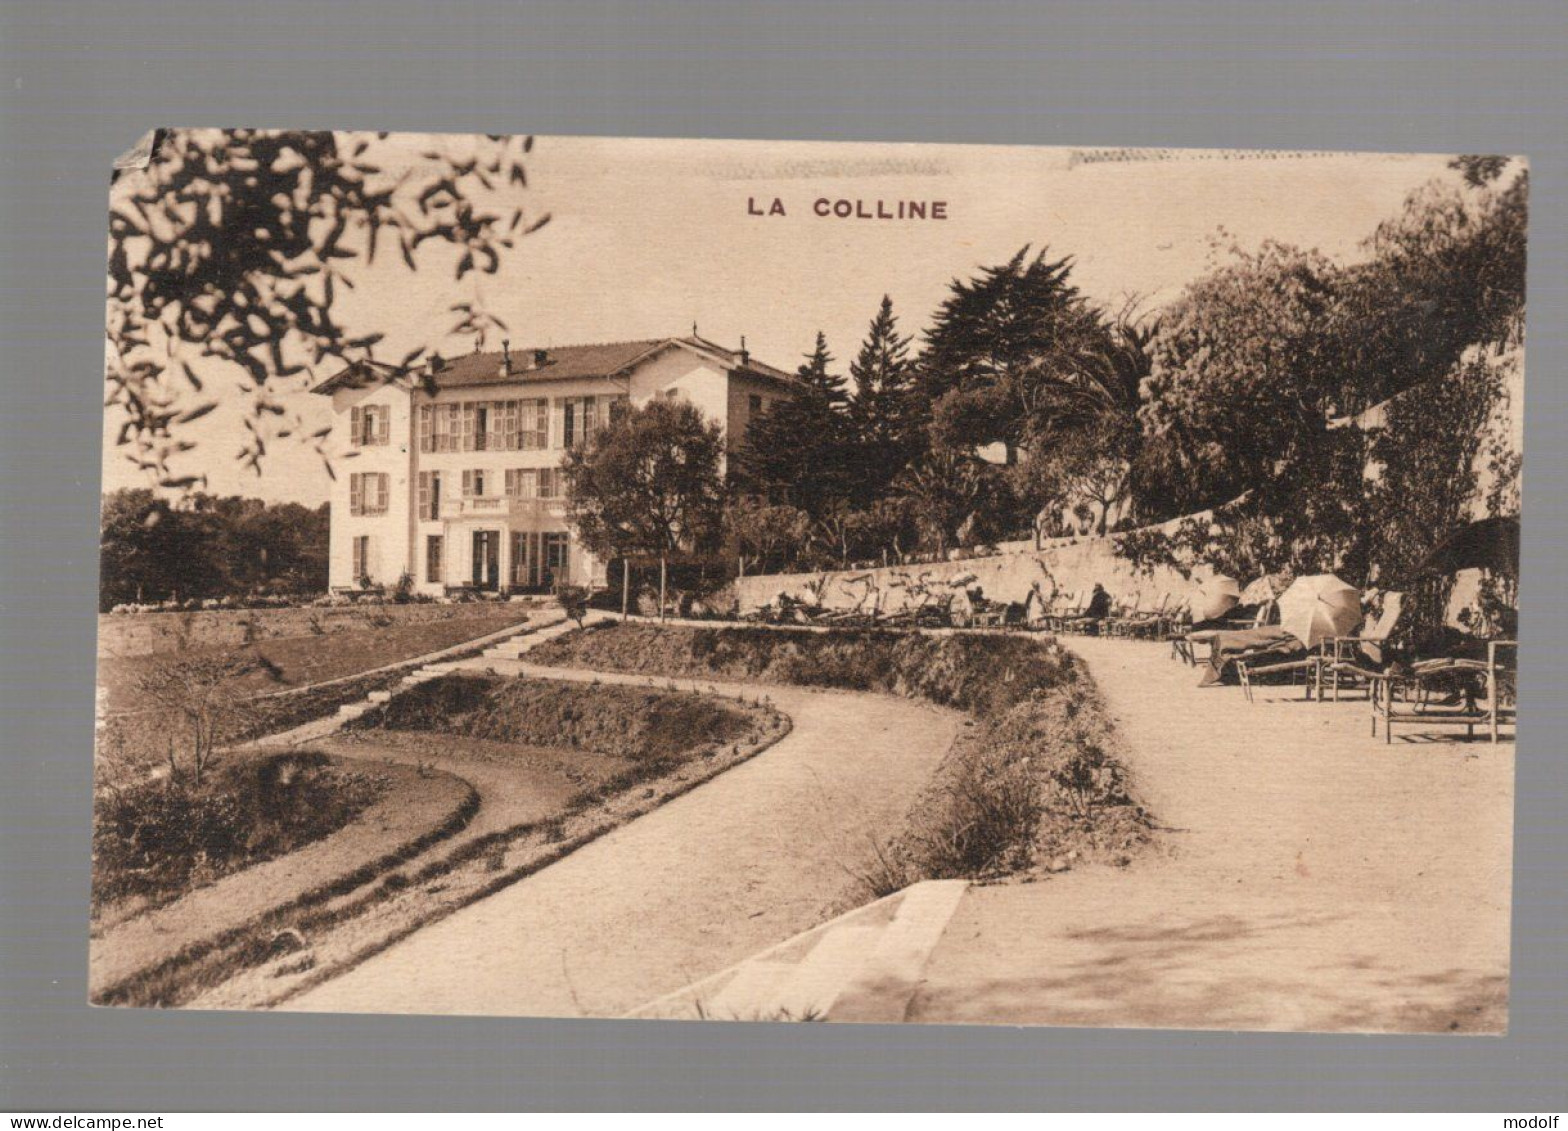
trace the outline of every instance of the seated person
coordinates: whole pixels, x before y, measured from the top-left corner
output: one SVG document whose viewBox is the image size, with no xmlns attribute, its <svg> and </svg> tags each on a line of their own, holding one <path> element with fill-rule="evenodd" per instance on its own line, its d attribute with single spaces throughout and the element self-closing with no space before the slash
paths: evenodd
<svg viewBox="0 0 1568 1131">
<path fill-rule="evenodd" d="M 1110 615 L 1111 607 L 1111 597 L 1101 584 L 1095 583 L 1088 604 L 1082 614 L 1069 618 L 1064 622 L 1067 626 L 1085 629 L 1097 629 L 1099 622 Z"/>
</svg>

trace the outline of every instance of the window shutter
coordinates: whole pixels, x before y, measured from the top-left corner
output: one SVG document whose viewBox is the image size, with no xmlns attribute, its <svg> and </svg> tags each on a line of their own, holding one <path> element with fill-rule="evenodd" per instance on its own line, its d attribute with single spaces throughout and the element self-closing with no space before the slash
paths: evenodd
<svg viewBox="0 0 1568 1131">
<path fill-rule="evenodd" d="M 426 520 L 430 518 L 429 498 L 430 494 L 430 480 L 428 472 L 419 472 L 417 479 L 417 512 L 419 520 Z"/>
<path fill-rule="evenodd" d="M 462 473 L 462 494 L 466 497 L 472 497 L 473 493 L 473 471 L 465 469 Z"/>
<path fill-rule="evenodd" d="M 389 445 L 390 431 L 390 408 L 382 407 L 377 414 L 377 442 L 381 445 Z"/>
<path fill-rule="evenodd" d="M 351 446 L 358 447 L 362 445 L 363 409 L 359 406 L 353 406 L 351 410 Z"/>
<path fill-rule="evenodd" d="M 486 443 L 486 447 L 491 450 L 501 449 L 503 445 L 504 425 L 504 402 L 491 402 L 487 416 L 488 432 Z"/>
<path fill-rule="evenodd" d="M 549 419 L 548 402 L 543 398 L 530 402 L 529 409 L 531 416 L 530 427 L 532 434 L 532 442 L 530 446 L 536 450 L 546 450 L 549 445 Z"/>
<path fill-rule="evenodd" d="M 377 513 L 385 513 L 389 499 L 389 476 L 385 473 L 381 473 L 376 476 L 377 484 L 377 502 L 376 507 Z"/>
<path fill-rule="evenodd" d="M 352 473 L 349 478 L 350 494 L 350 515 L 360 515 L 363 510 L 363 476 L 358 473 Z"/>
</svg>

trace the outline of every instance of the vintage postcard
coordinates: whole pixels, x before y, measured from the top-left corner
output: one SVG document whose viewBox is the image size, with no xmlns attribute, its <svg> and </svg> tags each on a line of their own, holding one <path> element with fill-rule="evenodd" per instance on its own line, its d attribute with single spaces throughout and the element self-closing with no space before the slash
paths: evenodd
<svg viewBox="0 0 1568 1131">
<path fill-rule="evenodd" d="M 92 845 L 91 998 L 98 1005 L 430 1014 L 1496 1034 L 1507 1030 L 1528 170 L 1522 157 L 408 135 L 159 129 L 117 163 L 109 196 L 99 701 Z"/>
</svg>

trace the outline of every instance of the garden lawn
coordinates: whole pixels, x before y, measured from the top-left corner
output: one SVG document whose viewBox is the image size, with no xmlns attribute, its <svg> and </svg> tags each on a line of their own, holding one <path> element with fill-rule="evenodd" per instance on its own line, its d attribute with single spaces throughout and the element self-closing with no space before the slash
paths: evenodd
<svg viewBox="0 0 1568 1131">
<path fill-rule="evenodd" d="M 439 651 L 528 621 L 528 610 L 504 605 L 451 605 L 452 617 L 412 624 L 390 624 L 358 631 L 266 639 L 240 649 L 202 648 L 125 658 L 99 657 L 98 682 L 106 694 L 105 710 L 111 713 L 139 708 L 136 677 L 159 659 L 193 659 L 241 654 L 256 658 L 263 667 L 235 682 L 235 696 L 259 694 L 341 678 Z"/>
</svg>

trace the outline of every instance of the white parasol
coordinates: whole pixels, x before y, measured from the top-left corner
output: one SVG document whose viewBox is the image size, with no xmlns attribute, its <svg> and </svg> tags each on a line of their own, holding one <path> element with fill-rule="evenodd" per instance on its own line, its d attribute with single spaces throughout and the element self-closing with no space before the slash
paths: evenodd
<svg viewBox="0 0 1568 1131">
<path fill-rule="evenodd" d="M 1240 588 L 1236 579 L 1223 575 L 1215 575 L 1200 582 L 1192 603 L 1192 615 L 1196 621 L 1210 620 L 1223 616 L 1240 602 Z"/>
<path fill-rule="evenodd" d="M 1363 620 L 1360 593 L 1357 588 L 1331 574 L 1307 575 L 1295 580 L 1278 599 L 1281 627 L 1310 648 L 1327 638 L 1350 634 Z"/>
</svg>

